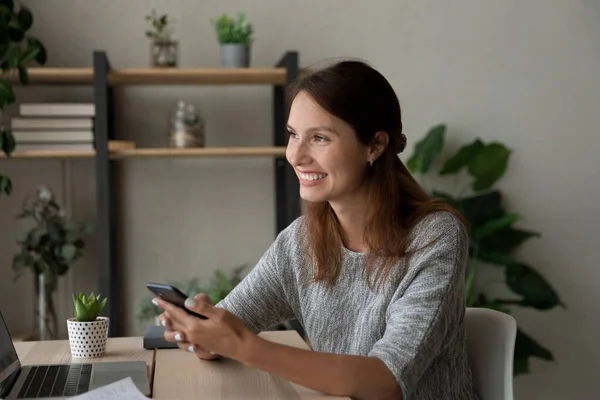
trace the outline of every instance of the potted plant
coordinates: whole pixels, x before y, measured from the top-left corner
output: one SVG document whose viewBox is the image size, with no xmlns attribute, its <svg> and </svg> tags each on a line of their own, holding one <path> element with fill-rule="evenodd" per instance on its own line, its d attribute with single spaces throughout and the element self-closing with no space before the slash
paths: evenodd
<svg viewBox="0 0 600 400">
<path fill-rule="evenodd" d="M 172 38 L 174 27 L 174 20 L 165 14 L 159 16 L 154 9 L 145 19 L 150 25 L 150 30 L 146 31 L 146 35 L 151 41 L 151 65 L 154 67 L 165 68 L 176 67 L 178 59 L 178 42 Z"/>
<path fill-rule="evenodd" d="M 225 13 L 213 22 L 220 45 L 220 53 L 222 65 L 227 68 L 240 68 L 249 67 L 250 63 L 250 53 L 254 30 L 252 24 L 248 23 L 246 13 L 241 11 L 238 15 L 237 20 Z"/>
<path fill-rule="evenodd" d="M 82 291 L 78 296 L 72 294 L 74 309 L 74 317 L 67 319 L 69 340 L 72 357 L 79 358 L 85 358 L 102 357 L 105 353 L 108 334 L 109 322 L 109 318 L 100 316 L 100 314 L 107 302 L 107 298 L 101 299 L 101 294 L 94 295 L 93 291 L 87 298 Z"/>
<path fill-rule="evenodd" d="M 5 109 L 15 102 L 15 96 L 10 79 L 5 75 L 17 71 L 20 82 L 25 85 L 29 82 L 27 70 L 27 65 L 34 61 L 40 65 L 44 65 L 47 60 L 46 50 L 40 40 L 27 34 L 33 23 L 33 15 L 27 7 L 21 6 L 16 10 L 12 1 L 2 1 L 0 9 L 0 67 L 5 77 L 0 78 L 0 117 Z M 15 149 L 15 140 L 10 130 L 0 123 L 0 156 L 4 153 L 8 158 Z M 12 188 L 12 182 L 8 176 L 0 172 L 0 194 L 10 195 Z"/>
<path fill-rule="evenodd" d="M 407 167 L 431 194 L 455 207 L 470 222 L 469 249 L 470 258 L 466 278 L 466 306 L 492 308 L 509 314 L 512 306 L 527 307 L 540 311 L 546 311 L 563 305 L 557 293 L 549 282 L 532 266 L 518 259 L 515 254 L 516 250 L 529 239 L 540 236 L 539 232 L 521 229 L 513 225 L 524 218 L 518 213 L 506 210 L 502 204 L 502 192 L 492 187 L 505 173 L 512 151 L 498 141 L 487 143 L 478 138 L 460 147 L 456 153 L 442 161 L 436 178 L 451 177 L 457 189 L 452 192 L 427 188 L 426 179 L 444 146 L 446 126 L 441 124 L 431 128 L 425 137 L 415 144 L 414 152 L 407 163 Z M 514 375 L 529 373 L 529 358 L 534 357 L 548 361 L 554 360 L 553 354 L 519 327 L 517 331 L 514 359 Z M 485 285 L 478 281 L 482 268 L 499 268 L 504 276 L 506 286 L 515 296 L 511 298 L 496 298 L 491 296 Z"/>
<path fill-rule="evenodd" d="M 84 244 L 83 235 L 91 230 L 91 225 L 78 222 L 67 218 L 66 213 L 56 201 L 53 193 L 49 188 L 42 186 L 37 189 L 36 196 L 28 196 L 24 203 L 22 211 L 16 218 L 32 220 L 34 224 L 26 231 L 21 234 L 16 238 L 21 250 L 13 257 L 13 269 L 16 273 L 15 280 L 21 276 L 23 270 L 29 269 L 33 274 L 35 291 L 37 298 L 37 309 L 35 313 L 38 319 L 39 340 L 57 339 L 57 317 L 53 294 L 57 287 L 59 277 L 65 275 L 73 264 L 83 255 Z"/>
</svg>

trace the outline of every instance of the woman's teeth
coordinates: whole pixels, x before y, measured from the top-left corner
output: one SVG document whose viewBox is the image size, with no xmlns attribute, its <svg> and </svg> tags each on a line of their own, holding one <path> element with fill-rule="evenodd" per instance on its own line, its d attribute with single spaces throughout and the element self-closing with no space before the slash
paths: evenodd
<svg viewBox="0 0 600 400">
<path fill-rule="evenodd" d="M 312 181 L 318 180 L 323 178 L 327 176 L 327 174 L 304 174 L 300 173 L 301 178 L 305 180 Z"/>
</svg>

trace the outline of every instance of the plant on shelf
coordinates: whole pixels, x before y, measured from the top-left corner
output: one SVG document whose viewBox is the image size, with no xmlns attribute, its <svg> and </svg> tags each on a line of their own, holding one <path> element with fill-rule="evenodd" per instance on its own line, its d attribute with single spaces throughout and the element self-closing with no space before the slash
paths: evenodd
<svg viewBox="0 0 600 400">
<path fill-rule="evenodd" d="M 38 325 L 40 340 L 57 338 L 57 317 L 53 294 L 57 287 L 59 277 L 65 275 L 69 269 L 83 254 L 84 244 L 83 235 L 91 230 L 91 225 L 78 222 L 67 218 L 66 213 L 56 201 L 51 190 L 41 185 L 35 196 L 28 196 L 24 203 L 22 211 L 16 218 L 32 220 L 34 224 L 31 228 L 18 236 L 17 241 L 21 249 L 13 258 L 13 269 L 16 273 L 15 280 L 21 276 L 23 270 L 29 269 L 33 273 L 34 279 L 35 291 L 38 301 L 37 311 Z"/>
<path fill-rule="evenodd" d="M 218 41 L 220 45 L 220 51 L 222 66 L 229 68 L 242 68 L 249 67 L 250 63 L 250 52 L 253 39 L 254 30 L 253 25 L 249 23 L 245 12 L 239 12 L 237 20 L 225 13 L 215 20 L 212 21 L 216 31 Z"/>
<path fill-rule="evenodd" d="M 538 232 L 521 229 L 513 225 L 523 218 L 519 213 L 507 211 L 502 204 L 502 193 L 492 186 L 504 175 L 512 151 L 497 141 L 486 143 L 478 138 L 464 145 L 453 155 L 445 160 L 437 174 L 440 178 L 453 177 L 454 186 L 462 184 L 461 179 L 466 179 L 467 183 L 454 193 L 440 190 L 431 190 L 430 194 L 447 202 L 459 211 L 470 222 L 470 257 L 466 279 L 466 307 L 484 307 L 510 313 L 510 306 L 530 307 L 537 310 L 544 311 L 563 305 L 557 293 L 536 269 L 515 257 L 515 251 L 529 239 L 541 236 Z M 442 124 L 431 128 L 425 137 L 415 144 L 414 152 L 407 163 L 407 167 L 424 186 L 427 175 L 432 173 L 431 168 L 444 147 L 446 126 Z M 514 358 L 514 375 L 529 373 L 529 357 L 535 357 L 549 361 L 554 361 L 553 354 L 518 327 Z M 516 295 L 512 298 L 496 298 L 475 282 L 476 278 L 484 265 L 501 269 L 504 276 L 506 287 Z"/>
<path fill-rule="evenodd" d="M 150 29 L 145 32 L 146 37 L 151 40 L 151 63 L 153 67 L 164 67 L 168 68 L 177 66 L 178 52 L 178 42 L 172 38 L 174 30 L 174 25 L 175 21 L 166 14 L 160 15 L 153 9 L 150 14 L 145 17 L 145 21 L 150 25 Z"/>
<path fill-rule="evenodd" d="M 79 295 L 73 294 L 73 311 L 74 317 L 67 319 L 69 340 L 72 357 L 77 358 L 100 357 L 105 355 L 109 324 L 109 318 L 100 316 L 101 313 L 107 302 L 107 298 L 101 299 L 101 294 L 95 295 L 93 292 L 87 296 L 81 291 Z"/>
<path fill-rule="evenodd" d="M 176 287 L 189 297 L 191 297 L 199 293 L 205 293 L 210 297 L 213 304 L 216 304 L 227 296 L 231 291 L 243 278 L 243 273 L 248 265 L 242 265 L 233 269 L 229 275 L 220 270 L 216 270 L 211 281 L 206 285 L 200 284 L 198 279 L 196 278 L 182 282 L 169 282 L 171 285 Z M 157 317 L 162 311 L 151 303 L 152 296 L 143 299 L 138 303 L 136 316 L 139 323 L 144 323 Z"/>
<path fill-rule="evenodd" d="M 27 7 L 21 6 L 15 10 L 13 0 L 0 0 L 0 67 L 4 75 L 0 80 L 0 117 L 8 106 L 14 103 L 16 99 L 11 82 L 8 76 L 11 73 L 16 72 L 21 83 L 26 85 L 29 81 L 27 65 L 32 62 L 36 62 L 40 65 L 44 65 L 47 59 L 46 50 L 40 40 L 27 34 L 33 23 L 33 15 Z M 0 155 L 4 154 L 9 158 L 17 146 L 10 130 L 1 123 L 0 130 Z M 0 194 L 10 195 L 12 188 L 12 181 L 8 176 L 0 172 Z"/>
</svg>

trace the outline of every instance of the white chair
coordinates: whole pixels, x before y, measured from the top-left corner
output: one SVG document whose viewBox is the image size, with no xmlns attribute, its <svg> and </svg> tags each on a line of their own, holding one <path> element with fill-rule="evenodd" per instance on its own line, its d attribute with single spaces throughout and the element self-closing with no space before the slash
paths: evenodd
<svg viewBox="0 0 600 400">
<path fill-rule="evenodd" d="M 467 308 L 465 317 L 468 360 L 472 371 L 474 388 L 481 400 L 513 400 L 513 360 L 517 328 L 516 320 L 511 316 L 501 312 L 485 308 Z"/>
</svg>

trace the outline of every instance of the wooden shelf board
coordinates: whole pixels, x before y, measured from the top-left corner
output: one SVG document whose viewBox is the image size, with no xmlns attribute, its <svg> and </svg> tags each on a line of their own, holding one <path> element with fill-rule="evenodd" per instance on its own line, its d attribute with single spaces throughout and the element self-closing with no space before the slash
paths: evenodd
<svg viewBox="0 0 600 400">
<path fill-rule="evenodd" d="M 60 85 L 64 84 L 71 85 L 88 85 L 93 83 L 93 68 L 28 68 L 29 84 L 44 85 Z M 7 79 L 13 84 L 20 84 L 17 73 L 14 71 L 9 72 L 11 73 L 3 74 L 2 77 Z"/>
<path fill-rule="evenodd" d="M 285 147 L 208 147 L 206 148 L 145 148 L 127 149 L 111 152 L 111 157 L 116 159 L 123 158 L 156 157 L 200 157 L 202 156 L 217 157 L 257 156 L 285 156 Z"/>
<path fill-rule="evenodd" d="M 113 69 L 109 71 L 107 79 L 110 86 L 137 85 L 176 85 L 180 84 L 217 85 L 231 84 L 272 85 L 286 85 L 286 68 L 152 68 L 126 68 L 124 69 Z M 28 73 L 30 80 L 30 85 L 91 85 L 93 81 L 93 68 L 28 68 Z M 21 84 L 15 71 L 0 76 L 7 79 L 13 84 Z M 308 69 L 300 69 L 300 77 L 312 72 Z"/>
<path fill-rule="evenodd" d="M 128 69 L 114 69 L 109 72 L 107 78 L 109 85 L 115 86 L 122 85 L 165 85 L 188 84 L 212 84 L 216 85 L 229 84 L 257 84 L 284 85 L 286 81 L 286 70 L 283 68 L 238 68 L 234 69 L 216 68 L 189 69 L 183 68 L 132 68 Z"/>
<path fill-rule="evenodd" d="M 138 148 L 114 150 L 110 152 L 111 159 L 141 158 L 172 157 L 240 157 L 257 156 L 280 157 L 285 156 L 285 147 L 210 147 L 206 148 Z M 90 158 L 94 156 L 94 151 L 86 150 L 36 150 L 20 151 L 16 150 L 9 159 L 56 159 L 79 158 Z M 7 158 L 4 154 L 0 158 Z"/>
<path fill-rule="evenodd" d="M 6 157 L 5 155 L 1 155 L 0 158 L 19 159 L 29 158 L 30 159 L 52 159 L 75 158 L 90 158 L 94 156 L 95 152 L 91 150 L 23 150 L 22 151 L 16 150 L 12 153 L 10 157 Z"/>
</svg>

